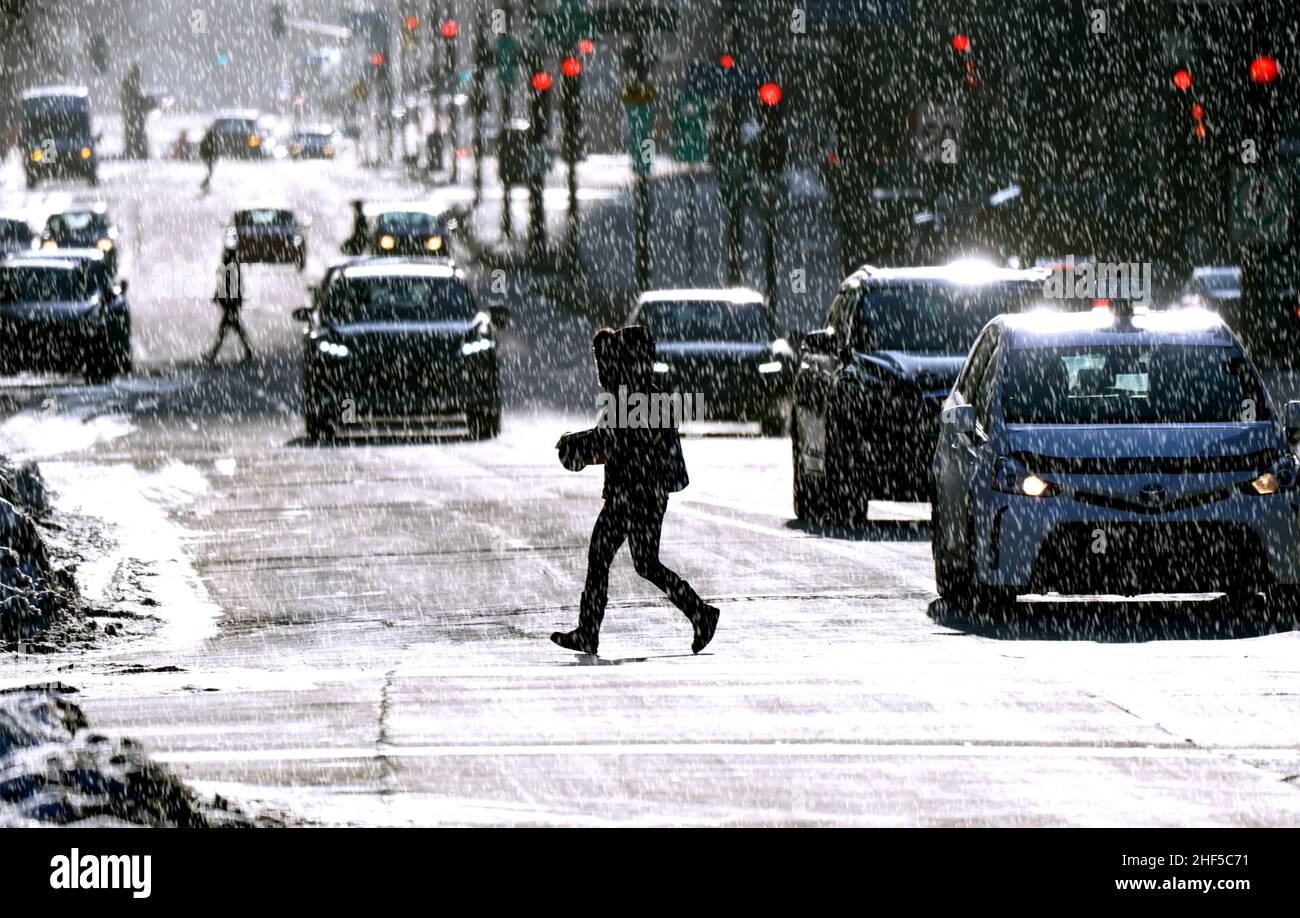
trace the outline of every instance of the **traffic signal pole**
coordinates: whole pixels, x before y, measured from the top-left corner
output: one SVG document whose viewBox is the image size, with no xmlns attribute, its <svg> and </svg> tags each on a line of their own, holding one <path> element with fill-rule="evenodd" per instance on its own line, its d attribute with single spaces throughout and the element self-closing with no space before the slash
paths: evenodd
<svg viewBox="0 0 1300 918">
<path fill-rule="evenodd" d="M 729 286 L 740 286 L 742 282 L 743 244 L 743 200 L 740 194 L 731 194 L 725 201 L 728 213 L 727 226 L 727 276 Z M 724 148 L 733 153 L 740 149 L 740 115 L 734 93 L 728 93 L 726 101 L 726 108 L 723 121 L 723 136 L 722 141 Z M 739 26 L 739 5 L 737 0 L 725 0 L 724 6 L 726 46 L 729 51 L 738 51 L 737 43 L 741 33 Z"/>
<path fill-rule="evenodd" d="M 494 55 L 487 44 L 487 10 L 484 4 L 475 4 L 473 23 L 473 55 L 474 65 L 471 98 L 474 121 L 473 146 L 475 159 L 473 187 L 475 208 L 481 203 L 483 188 L 483 122 L 487 104 L 486 71 Z"/>
<path fill-rule="evenodd" d="M 498 61 L 498 77 L 501 112 L 497 151 L 498 176 L 502 183 L 503 193 L 501 224 L 501 235 L 503 240 L 510 240 L 514 236 L 511 191 L 502 163 L 505 146 L 513 117 L 513 68 L 507 70 L 506 65 Z M 507 39 L 513 42 L 514 13 L 512 1 L 507 0 L 503 3 Z"/>
<path fill-rule="evenodd" d="M 578 236 L 578 221 L 577 166 L 582 154 L 581 97 L 582 86 L 581 60 L 575 55 L 566 58 L 563 63 L 562 110 L 563 152 L 567 167 L 568 208 L 566 222 L 565 263 L 572 276 L 576 277 L 579 269 Z"/>
<path fill-rule="evenodd" d="M 547 248 L 543 195 L 545 174 L 544 164 L 545 156 L 544 140 L 546 135 L 546 95 L 550 90 L 549 83 L 543 87 L 537 86 L 537 76 L 544 72 L 541 68 L 541 59 L 535 52 L 531 56 L 531 72 L 534 78 L 530 88 L 530 119 L 528 161 L 529 221 L 528 262 L 534 267 L 541 267 L 545 264 Z M 536 48 L 538 27 L 537 16 L 537 0 L 526 0 L 525 13 L 529 38 L 529 48 Z"/>
</svg>

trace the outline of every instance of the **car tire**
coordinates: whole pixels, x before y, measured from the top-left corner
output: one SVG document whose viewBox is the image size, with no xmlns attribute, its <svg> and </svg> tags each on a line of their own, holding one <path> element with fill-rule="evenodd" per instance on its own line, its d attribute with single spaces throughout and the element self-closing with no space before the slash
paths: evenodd
<svg viewBox="0 0 1300 918">
<path fill-rule="evenodd" d="M 784 437 L 788 431 L 787 417 L 781 412 L 778 405 L 775 410 L 763 416 L 760 420 L 760 434 L 764 437 Z"/>
<path fill-rule="evenodd" d="M 114 367 L 116 362 L 115 358 L 111 358 L 105 353 L 91 355 L 87 360 L 83 376 L 88 385 L 104 385 L 112 381 L 115 374 Z"/>
<path fill-rule="evenodd" d="M 467 412 L 467 425 L 470 438 L 477 440 L 485 440 L 497 437 L 501 430 L 501 410 L 499 404 L 494 407 L 486 409 Z"/>
<path fill-rule="evenodd" d="M 298 273 L 303 273 L 306 265 L 306 254 L 304 249 L 298 255 L 295 261 Z"/>
<path fill-rule="evenodd" d="M 334 426 L 322 416 L 316 406 L 309 404 L 304 408 L 304 422 L 307 438 L 313 442 L 328 441 L 334 437 Z"/>
<path fill-rule="evenodd" d="M 801 441 L 796 422 L 791 418 L 791 436 L 793 475 L 793 507 L 796 518 L 806 522 L 818 520 L 822 512 L 822 502 L 820 492 L 812 482 L 807 472 L 803 470 L 801 459 Z"/>
<path fill-rule="evenodd" d="M 932 553 L 934 561 L 936 585 L 939 596 L 948 601 L 963 601 L 971 595 L 973 583 L 973 568 L 969 551 L 965 557 L 958 559 L 942 544 L 943 532 L 946 528 L 946 524 L 939 514 L 937 502 L 935 503 L 933 516 Z"/>
<path fill-rule="evenodd" d="M 850 527 L 862 525 L 867 520 L 870 497 L 864 482 L 852 480 L 847 473 L 846 464 L 840 455 L 842 448 L 837 422 L 831 419 L 828 424 L 823 471 L 823 481 L 824 505 L 836 523 Z"/>
<path fill-rule="evenodd" d="M 1265 595 L 1270 612 L 1275 615 L 1284 615 L 1300 621 L 1300 584 L 1281 584 L 1271 586 L 1266 590 Z"/>
<path fill-rule="evenodd" d="M 25 176 L 27 190 L 34 190 L 38 181 L 36 177 L 30 173 Z"/>
</svg>

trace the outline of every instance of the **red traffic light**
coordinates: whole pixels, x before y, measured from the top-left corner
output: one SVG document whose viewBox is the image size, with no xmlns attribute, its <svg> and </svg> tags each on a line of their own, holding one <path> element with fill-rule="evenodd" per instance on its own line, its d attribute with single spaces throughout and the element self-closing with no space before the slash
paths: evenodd
<svg viewBox="0 0 1300 918">
<path fill-rule="evenodd" d="M 1191 72 L 1185 68 L 1180 68 L 1173 74 L 1172 79 L 1173 83 L 1178 90 L 1185 91 L 1192 87 L 1193 79 Z"/>
<path fill-rule="evenodd" d="M 970 48 L 971 43 L 969 36 L 963 33 L 959 33 L 954 35 L 951 41 L 953 49 L 959 53 L 966 53 Z"/>
<path fill-rule="evenodd" d="M 533 74 L 531 82 L 534 89 L 540 92 L 544 92 L 551 87 L 553 80 L 551 75 L 545 71 L 538 71 Z"/>
<path fill-rule="evenodd" d="M 419 16 L 410 13 L 405 20 L 405 26 L 408 31 L 414 31 L 418 29 L 419 25 Z"/>
<path fill-rule="evenodd" d="M 564 59 L 562 63 L 562 71 L 565 76 L 571 78 L 579 76 L 582 70 L 582 64 L 579 58 L 570 56 Z"/>
<path fill-rule="evenodd" d="M 371 55 L 370 60 L 371 65 L 378 67 L 384 65 L 385 55 L 381 52 L 376 52 Z"/>
<path fill-rule="evenodd" d="M 772 82 L 766 82 L 759 88 L 758 93 L 760 99 L 765 105 L 774 106 L 778 104 L 782 97 L 782 90 L 778 83 Z"/>
<path fill-rule="evenodd" d="M 734 56 L 728 53 L 724 53 L 719 58 L 719 65 L 725 69 L 729 69 L 735 66 L 735 60 Z"/>
<path fill-rule="evenodd" d="M 1262 55 L 1255 58 L 1250 65 L 1250 79 L 1256 83 L 1266 84 L 1276 81 L 1280 74 L 1279 64 L 1274 57 L 1267 55 Z"/>
<path fill-rule="evenodd" d="M 453 38 L 458 34 L 459 26 L 455 20 L 447 20 L 441 23 L 440 30 L 441 35 L 446 38 Z"/>
<path fill-rule="evenodd" d="M 595 41 L 589 38 L 583 38 L 578 43 L 578 49 L 581 54 L 585 55 L 593 53 L 596 47 Z"/>
</svg>

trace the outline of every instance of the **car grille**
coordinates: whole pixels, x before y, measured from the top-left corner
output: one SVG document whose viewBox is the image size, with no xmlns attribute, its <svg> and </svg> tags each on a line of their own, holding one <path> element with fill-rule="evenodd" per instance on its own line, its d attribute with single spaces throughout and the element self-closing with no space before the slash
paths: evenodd
<svg viewBox="0 0 1300 918">
<path fill-rule="evenodd" d="M 1032 583 L 1036 588 L 1087 592 L 1196 591 L 1245 586 L 1266 586 L 1270 580 L 1263 552 L 1254 531 L 1246 525 L 1226 522 L 1168 523 L 1154 522 L 1068 523 L 1055 527 L 1041 546 L 1033 567 Z"/>
<path fill-rule="evenodd" d="M 1151 515 L 1162 514 L 1191 509 L 1216 503 L 1229 497 L 1238 488 L 1228 487 L 1175 498 L 1167 501 L 1158 506 L 1147 505 L 1137 499 L 1117 495 L 1075 490 L 1071 495 L 1079 502 L 1106 508 Z"/>
</svg>

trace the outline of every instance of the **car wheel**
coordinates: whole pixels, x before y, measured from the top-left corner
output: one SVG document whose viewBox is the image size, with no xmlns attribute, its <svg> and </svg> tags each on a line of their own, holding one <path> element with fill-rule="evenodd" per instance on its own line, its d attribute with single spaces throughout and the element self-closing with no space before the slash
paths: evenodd
<svg viewBox="0 0 1300 918">
<path fill-rule="evenodd" d="M 801 441 L 796 423 L 791 419 L 791 433 L 793 476 L 793 504 L 796 518 L 805 521 L 812 521 L 818 519 L 821 513 L 821 495 L 811 481 L 807 472 L 803 469 L 801 459 Z"/>
<path fill-rule="evenodd" d="M 1282 584 L 1269 587 L 1265 594 L 1270 612 L 1276 615 L 1280 614 L 1295 619 L 1300 619 L 1300 584 Z"/>
<path fill-rule="evenodd" d="M 488 409 L 467 412 L 467 425 L 470 437 L 477 440 L 493 439 L 501 433 L 501 411 L 498 403 L 496 406 Z"/>
<path fill-rule="evenodd" d="M 969 550 L 964 557 L 954 557 L 954 552 L 947 547 L 945 537 L 948 525 L 940 511 L 937 501 L 933 505 L 932 555 L 934 559 L 937 593 L 946 600 L 955 601 L 966 599 L 970 595 L 973 581 L 972 561 Z"/>
<path fill-rule="evenodd" d="M 308 404 L 304 410 L 304 419 L 306 434 L 309 440 L 316 442 L 332 439 L 334 435 L 333 425 L 322 416 L 315 405 Z"/>
<path fill-rule="evenodd" d="M 37 180 L 35 176 L 31 174 L 26 174 L 26 188 L 29 190 L 33 190 L 37 184 Z"/>
<path fill-rule="evenodd" d="M 856 526 L 866 522 L 870 498 L 866 482 L 851 475 L 841 454 L 843 435 L 839 433 L 837 422 L 829 419 L 824 461 L 823 480 L 825 507 L 833 509 L 834 521 L 846 526 Z"/>
<path fill-rule="evenodd" d="M 780 410 L 780 406 L 776 406 L 772 412 L 763 416 L 760 421 L 760 434 L 765 437 L 782 437 L 786 435 L 788 428 L 786 415 Z"/>
<path fill-rule="evenodd" d="M 115 374 L 113 368 L 115 361 L 110 359 L 107 354 L 94 354 L 87 359 L 84 374 L 85 381 L 91 385 L 103 385 L 111 382 Z"/>
<path fill-rule="evenodd" d="M 301 273 L 305 270 L 306 260 L 306 255 L 304 250 L 297 255 L 296 262 L 297 271 Z"/>
</svg>

